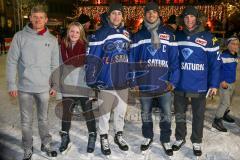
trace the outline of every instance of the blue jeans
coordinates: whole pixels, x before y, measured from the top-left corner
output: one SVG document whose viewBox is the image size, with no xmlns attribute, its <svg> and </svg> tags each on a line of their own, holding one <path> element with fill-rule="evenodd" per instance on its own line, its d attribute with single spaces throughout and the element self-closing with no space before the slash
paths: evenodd
<svg viewBox="0 0 240 160">
<path fill-rule="evenodd" d="M 159 104 L 160 110 L 161 108 L 160 117 L 161 119 L 159 123 L 159 126 L 161 130 L 160 133 L 160 141 L 163 143 L 170 142 L 170 137 L 172 132 L 171 129 L 171 118 L 172 120 L 171 111 L 172 100 L 171 98 L 172 96 L 170 92 L 168 92 L 158 98 Z M 141 108 L 142 128 L 142 133 L 145 138 L 153 138 L 154 135 L 153 130 L 152 110 L 152 102 L 153 98 L 149 97 L 145 97 L 140 99 L 141 104 Z"/>
<path fill-rule="evenodd" d="M 21 118 L 22 136 L 23 149 L 31 149 L 33 145 L 33 130 L 32 128 L 33 124 L 33 120 L 34 102 L 35 100 L 36 106 L 38 125 L 38 129 L 41 140 L 41 143 L 45 145 L 51 142 L 52 138 L 50 134 L 49 135 L 48 114 L 48 108 L 49 94 L 48 92 L 38 93 L 31 93 L 23 92 L 19 91 L 19 101 Z"/>
</svg>

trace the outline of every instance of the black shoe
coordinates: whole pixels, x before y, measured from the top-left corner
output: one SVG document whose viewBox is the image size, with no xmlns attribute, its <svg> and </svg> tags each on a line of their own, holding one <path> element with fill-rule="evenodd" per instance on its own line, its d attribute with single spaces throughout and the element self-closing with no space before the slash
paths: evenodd
<svg viewBox="0 0 240 160">
<path fill-rule="evenodd" d="M 88 143 L 87 148 L 87 152 L 90 153 L 94 152 L 96 139 L 97 137 L 97 133 L 95 132 L 91 132 L 90 134 L 89 132 Z"/>
<path fill-rule="evenodd" d="M 106 134 L 102 134 L 104 135 L 100 135 L 101 150 L 101 152 L 105 155 L 110 155 L 111 153 L 110 147 L 109 146 L 108 135 Z"/>
<path fill-rule="evenodd" d="M 202 154 L 201 148 L 201 144 L 199 143 L 193 143 L 193 152 L 195 156 L 201 156 Z"/>
<path fill-rule="evenodd" d="M 223 117 L 223 120 L 229 123 L 234 123 L 235 121 L 229 114 L 230 110 L 226 110 Z"/>
<path fill-rule="evenodd" d="M 64 131 L 60 131 L 59 133 L 61 137 L 61 144 L 59 148 L 59 151 L 63 154 L 68 150 L 69 150 L 71 146 L 70 141 L 69 134 L 68 133 Z"/>
<path fill-rule="evenodd" d="M 178 151 L 186 142 L 185 139 L 183 140 L 179 140 L 175 141 L 175 142 L 172 146 L 172 150 L 174 151 Z"/>
<path fill-rule="evenodd" d="M 32 149 L 24 149 L 24 155 L 23 160 L 31 160 L 33 152 L 33 146 Z"/>
<path fill-rule="evenodd" d="M 222 118 L 215 118 L 213 124 L 212 122 L 212 127 L 216 129 L 221 132 L 227 132 L 227 130 L 224 126 L 222 122 Z"/>
<path fill-rule="evenodd" d="M 41 147 L 41 151 L 46 153 L 48 155 L 46 156 L 53 157 L 57 157 L 57 152 L 51 148 L 50 144 L 44 145 L 42 143 Z"/>
<path fill-rule="evenodd" d="M 172 156 L 173 155 L 173 151 L 171 146 L 170 143 L 161 143 L 163 147 L 165 152 L 168 156 Z"/>
<path fill-rule="evenodd" d="M 145 150 L 149 149 L 150 146 L 153 141 L 153 139 L 151 138 L 145 138 L 143 144 L 141 144 L 141 148 L 140 146 L 141 151 L 147 151 Z"/>
<path fill-rule="evenodd" d="M 129 148 L 126 142 L 123 138 L 122 133 L 122 131 L 119 131 L 119 133 L 118 131 L 116 135 L 115 133 L 114 141 L 119 147 L 121 150 L 126 151 L 129 149 Z"/>
</svg>

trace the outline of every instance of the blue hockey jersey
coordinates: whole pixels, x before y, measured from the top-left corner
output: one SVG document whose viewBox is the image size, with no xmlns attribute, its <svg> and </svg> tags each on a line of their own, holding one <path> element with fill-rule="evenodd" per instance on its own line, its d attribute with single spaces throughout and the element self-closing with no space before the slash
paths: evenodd
<svg viewBox="0 0 240 160">
<path fill-rule="evenodd" d="M 178 31 L 176 34 L 176 39 L 178 43 L 179 51 L 180 67 L 181 69 L 180 80 L 175 90 L 186 92 L 196 93 L 200 93 L 207 92 L 208 88 L 218 88 L 220 79 L 220 66 L 221 64 L 219 51 L 219 47 L 217 43 L 216 38 L 212 36 L 210 32 L 205 31 L 197 32 L 193 34 L 188 34 L 183 31 Z"/>
<path fill-rule="evenodd" d="M 229 50 L 225 50 L 221 55 L 221 61 L 222 61 L 220 73 L 220 82 L 225 81 L 228 83 L 234 83 L 236 80 L 236 72 L 238 60 L 237 54 L 234 55 L 229 52 Z"/>
<path fill-rule="evenodd" d="M 143 26 L 140 31 L 133 35 L 132 42 L 130 49 L 130 62 L 135 62 L 137 66 L 143 63 L 144 67 L 135 71 L 135 85 L 139 86 L 139 89 L 143 92 L 165 92 L 167 83 L 171 83 L 174 87 L 178 83 L 179 77 L 179 68 L 178 49 L 174 34 L 167 28 L 162 25 L 159 26 L 157 32 L 159 36 L 160 40 L 160 48 L 156 49 L 151 42 L 151 34 L 145 26 Z"/>
<path fill-rule="evenodd" d="M 91 87 L 98 87 L 98 88 L 111 90 L 116 89 L 123 89 L 128 87 L 128 80 L 127 76 L 128 72 L 128 59 L 130 43 L 130 36 L 128 31 L 123 27 L 115 28 L 109 25 L 105 25 L 96 32 L 96 33 L 90 36 L 89 41 L 89 47 L 87 53 L 87 57 L 86 80 L 87 84 Z"/>
</svg>

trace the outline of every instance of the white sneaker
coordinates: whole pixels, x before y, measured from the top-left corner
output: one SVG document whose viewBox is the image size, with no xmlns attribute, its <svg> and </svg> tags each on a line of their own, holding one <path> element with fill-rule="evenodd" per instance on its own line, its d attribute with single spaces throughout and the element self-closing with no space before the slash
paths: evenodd
<svg viewBox="0 0 240 160">
<path fill-rule="evenodd" d="M 145 138 L 142 144 L 141 145 L 140 149 L 142 150 L 140 151 L 144 151 L 148 149 L 149 149 L 150 146 L 153 141 L 153 139 L 149 138 Z"/>
<path fill-rule="evenodd" d="M 184 140 L 178 140 L 176 141 L 175 141 L 172 147 L 173 151 L 177 151 L 187 142 Z"/>
<path fill-rule="evenodd" d="M 170 143 L 162 143 L 162 145 L 166 154 L 169 156 L 172 156 L 173 154 L 173 152 L 172 147 Z"/>
<path fill-rule="evenodd" d="M 193 143 L 193 152 L 195 156 L 201 156 L 202 154 L 201 147 L 201 143 Z"/>
</svg>

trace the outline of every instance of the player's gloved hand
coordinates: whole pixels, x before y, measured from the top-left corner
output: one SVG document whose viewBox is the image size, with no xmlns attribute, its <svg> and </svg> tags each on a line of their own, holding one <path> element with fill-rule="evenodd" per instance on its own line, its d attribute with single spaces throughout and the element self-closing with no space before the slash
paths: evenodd
<svg viewBox="0 0 240 160">
<path fill-rule="evenodd" d="M 172 91 L 176 88 L 172 85 L 172 84 L 168 82 L 167 85 L 167 89 L 166 90 L 171 92 Z"/>
</svg>

